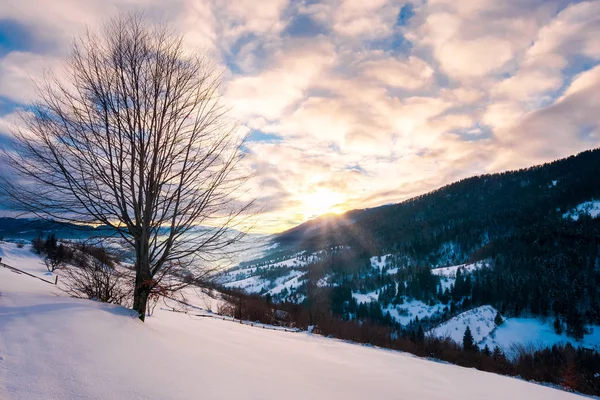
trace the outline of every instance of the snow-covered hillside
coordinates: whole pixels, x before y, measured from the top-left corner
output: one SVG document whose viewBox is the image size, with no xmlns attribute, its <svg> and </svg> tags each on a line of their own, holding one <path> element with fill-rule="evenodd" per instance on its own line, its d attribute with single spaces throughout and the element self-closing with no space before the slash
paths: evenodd
<svg viewBox="0 0 600 400">
<path fill-rule="evenodd" d="M 310 334 L 273 331 L 211 318 L 197 318 L 160 309 L 143 324 L 123 308 L 87 300 L 68 298 L 54 286 L 0 267 L 0 400 L 65 399 L 262 399 L 354 399 L 377 398 L 434 399 L 570 399 L 578 396 L 516 379 L 416 358 L 406 354 L 351 344 Z M 0 242 L 3 261 L 43 277 L 46 271 L 36 257 L 27 251 Z"/>
<path fill-rule="evenodd" d="M 394 274 L 398 272 L 398 267 L 391 267 L 392 254 L 388 254 L 381 256 L 374 256 L 370 258 L 371 266 L 377 269 L 381 272 L 385 267 L 389 267 L 386 272 L 389 274 Z"/>
<path fill-rule="evenodd" d="M 564 332 L 560 335 L 555 332 L 550 319 L 546 321 L 536 318 L 509 318 L 492 333 L 491 335 L 481 342 L 481 346 L 487 345 L 491 348 L 497 345 L 504 350 L 506 354 L 511 355 L 516 343 L 526 347 L 531 346 L 536 348 L 549 347 L 555 344 L 571 343 L 575 347 L 581 346 L 592 347 L 600 352 L 600 326 L 590 326 L 591 333 L 585 335 L 583 339 L 578 341 L 571 337 L 567 336 Z"/>
<path fill-rule="evenodd" d="M 593 218 L 597 218 L 600 214 L 600 201 L 592 200 L 593 201 L 588 201 L 580 204 L 573 209 L 563 214 L 563 218 L 567 219 L 568 218 L 573 219 L 571 220 L 577 221 L 581 215 L 588 215 Z"/>
<path fill-rule="evenodd" d="M 474 263 L 468 264 L 463 264 L 454 266 L 437 268 L 431 270 L 432 274 L 440 277 L 440 282 L 443 290 L 451 288 L 455 284 L 457 271 L 459 271 L 464 274 L 467 274 L 479 269 L 489 267 L 490 264 L 489 261 L 482 260 Z"/>
<path fill-rule="evenodd" d="M 462 343 L 464 333 L 467 326 L 471 329 L 475 343 L 479 343 L 491 333 L 496 327 L 494 320 L 497 310 L 490 306 L 481 306 L 462 313 L 451 319 L 443 323 L 429 332 L 429 334 L 439 337 L 447 337 L 459 343 Z"/>
<path fill-rule="evenodd" d="M 564 333 L 560 335 L 556 334 L 553 328 L 551 320 L 546 321 L 536 318 L 505 318 L 501 326 L 496 326 L 494 320 L 497 310 L 491 306 L 487 305 L 469 310 L 458 315 L 430 330 L 428 334 L 438 337 L 448 337 L 458 343 L 462 343 L 464 333 L 467 326 L 471 329 L 475 341 L 482 349 L 486 344 L 491 349 L 498 345 L 509 357 L 516 346 L 531 346 L 535 348 L 550 347 L 555 344 L 570 343 L 577 347 L 583 345 L 600 350 L 600 326 L 590 326 L 591 333 L 585 335 L 582 341 L 577 341 Z"/>
</svg>

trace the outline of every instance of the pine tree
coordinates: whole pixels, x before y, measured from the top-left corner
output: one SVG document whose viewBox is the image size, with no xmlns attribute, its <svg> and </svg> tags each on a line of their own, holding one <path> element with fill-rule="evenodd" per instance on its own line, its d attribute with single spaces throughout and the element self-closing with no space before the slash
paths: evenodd
<svg viewBox="0 0 600 400">
<path fill-rule="evenodd" d="M 561 322 L 558 316 L 557 316 L 553 324 L 554 329 L 556 333 L 556 334 L 561 335 L 563 331 L 563 327 Z"/>
<path fill-rule="evenodd" d="M 482 349 L 482 353 L 486 355 L 487 356 L 491 356 L 492 353 L 490 349 L 487 344 L 486 344 L 483 350 Z"/>
<path fill-rule="evenodd" d="M 58 244 L 56 236 L 53 232 L 52 234 L 48 235 L 48 236 L 44 244 L 44 250 L 48 256 L 53 256 L 55 252 L 57 249 L 57 244 Z"/>
<path fill-rule="evenodd" d="M 500 348 L 496 345 L 494 348 L 493 353 L 492 355 L 495 360 L 499 360 L 503 358 L 503 354 Z"/>
<path fill-rule="evenodd" d="M 36 254 L 41 254 L 44 248 L 44 241 L 40 232 L 37 237 L 32 240 L 32 246 Z"/>
<path fill-rule="evenodd" d="M 495 325 L 497 326 L 501 325 L 504 321 L 500 313 L 498 311 L 494 319 L 494 321 Z"/>
<path fill-rule="evenodd" d="M 420 343 L 424 342 L 425 336 L 423 329 L 421 325 L 420 324 L 417 331 L 417 335 L 416 338 L 418 343 Z"/>
<path fill-rule="evenodd" d="M 467 326 L 463 338 L 463 347 L 465 351 L 473 351 L 475 350 L 474 339 L 471 331 L 469 326 Z"/>
</svg>

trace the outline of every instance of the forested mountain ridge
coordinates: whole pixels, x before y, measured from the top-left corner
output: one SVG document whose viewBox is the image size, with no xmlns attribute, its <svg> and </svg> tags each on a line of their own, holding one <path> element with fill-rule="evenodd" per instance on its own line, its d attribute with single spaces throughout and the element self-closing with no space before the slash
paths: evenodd
<svg viewBox="0 0 600 400">
<path fill-rule="evenodd" d="M 224 275 L 222 281 L 226 286 L 264 295 L 276 301 L 304 303 L 313 313 L 332 313 L 346 319 L 367 320 L 400 327 L 405 331 L 427 330 L 463 311 L 489 304 L 507 317 L 540 316 L 554 322 L 554 329 L 559 334 L 565 331 L 574 338 L 582 338 L 592 325 L 600 325 L 600 218 L 596 218 L 600 211 L 600 150 L 596 149 L 543 165 L 519 170 L 468 178 L 398 204 L 348 212 L 342 215 L 327 215 L 305 223 L 275 237 L 276 252 L 262 259 L 245 263 Z M 457 268 L 450 279 L 434 268 L 477 262 L 478 268 Z"/>
<path fill-rule="evenodd" d="M 600 199 L 600 148 L 553 162 L 520 170 L 472 177 L 448 185 L 428 193 L 397 204 L 361 210 L 353 210 L 339 216 L 328 215 L 300 225 L 277 236 L 275 242 L 301 250 L 308 250 L 343 245 L 362 248 L 373 254 L 379 254 L 390 251 L 414 255 L 417 259 L 428 258 L 445 243 L 452 243 L 456 246 L 457 258 L 466 261 L 471 254 L 497 238 L 513 235 L 521 230 L 548 219 L 560 221 L 564 213 L 582 203 L 594 199 Z"/>
</svg>

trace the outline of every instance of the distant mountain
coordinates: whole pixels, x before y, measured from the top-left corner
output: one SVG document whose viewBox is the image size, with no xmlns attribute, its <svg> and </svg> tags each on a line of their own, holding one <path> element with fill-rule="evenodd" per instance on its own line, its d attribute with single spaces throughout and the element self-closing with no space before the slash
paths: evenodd
<svg viewBox="0 0 600 400">
<path fill-rule="evenodd" d="M 97 236 L 114 236 L 116 232 L 112 229 L 105 226 L 94 227 L 85 225 L 79 225 L 67 223 L 60 223 L 53 221 L 35 218 L 18 218 L 0 217 L 0 237 L 8 239 L 12 239 L 31 240 L 40 235 L 44 236 L 54 232 L 59 239 L 84 239 Z"/>
</svg>

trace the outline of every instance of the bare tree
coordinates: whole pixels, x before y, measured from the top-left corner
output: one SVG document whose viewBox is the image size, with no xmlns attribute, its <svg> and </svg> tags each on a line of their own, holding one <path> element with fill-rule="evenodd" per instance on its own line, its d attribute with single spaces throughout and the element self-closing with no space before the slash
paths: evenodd
<svg viewBox="0 0 600 400">
<path fill-rule="evenodd" d="M 220 75 L 203 56 L 187 52 L 182 38 L 167 27 L 149 26 L 140 15 L 122 15 L 108 22 L 100 33 L 91 32 L 74 43 L 66 71 L 67 78 L 48 77 L 38 87 L 40 100 L 23 112 L 22 123 L 15 130 L 16 146 L 4 152 L 7 163 L 13 168 L 16 179 L 7 174 L 0 181 L 1 190 L 12 199 L 13 205 L 42 217 L 69 222 L 106 225 L 113 228 L 135 251 L 135 282 L 133 307 L 144 321 L 148 297 L 167 274 L 174 269 L 190 283 L 206 272 L 209 264 L 225 254 L 229 246 L 242 238 L 247 214 L 252 202 L 243 200 L 245 193 L 240 189 L 247 178 L 240 168 L 242 138 L 238 135 L 220 100 Z"/>
<path fill-rule="evenodd" d="M 119 270 L 106 264 L 101 260 L 77 250 L 73 266 L 64 267 L 61 271 L 62 280 L 64 287 L 64 291 L 73 297 L 95 299 L 103 302 L 124 305 L 131 300 L 131 291 L 127 290 L 128 284 L 133 281 L 133 278 L 128 270 L 124 269 Z"/>
</svg>

